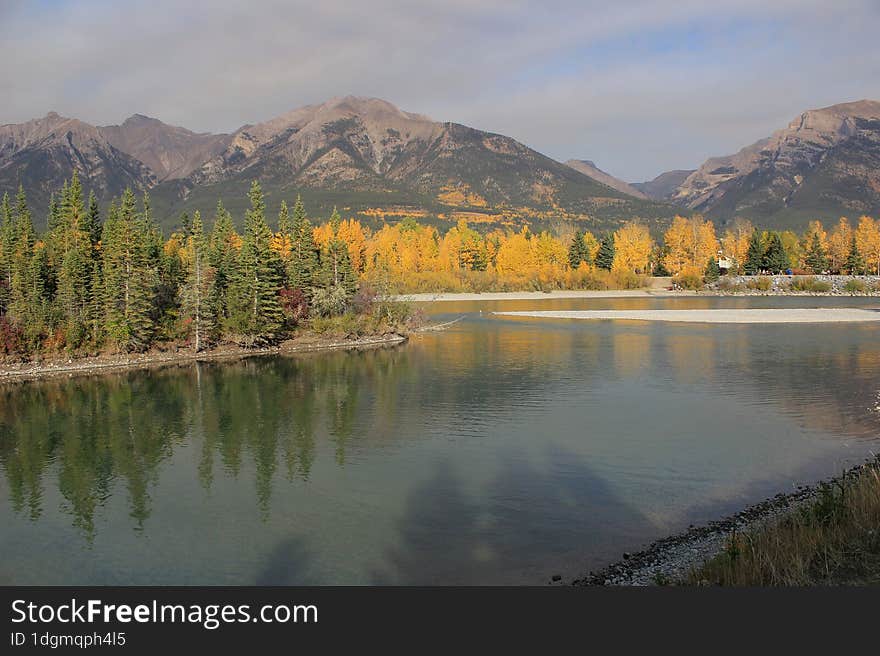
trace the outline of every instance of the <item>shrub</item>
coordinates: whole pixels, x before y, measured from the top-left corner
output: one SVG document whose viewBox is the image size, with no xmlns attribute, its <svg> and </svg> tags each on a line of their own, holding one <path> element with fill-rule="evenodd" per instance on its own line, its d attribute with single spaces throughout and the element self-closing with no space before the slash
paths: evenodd
<svg viewBox="0 0 880 656">
<path fill-rule="evenodd" d="M 328 288 L 314 288 L 312 298 L 312 307 L 314 311 L 318 316 L 325 317 L 341 315 L 345 312 L 348 305 L 348 295 L 345 289 L 342 285 L 335 285 Z"/>
<path fill-rule="evenodd" d="M 746 286 L 748 289 L 760 291 L 769 291 L 772 286 L 772 281 L 769 277 L 763 276 L 756 276 L 747 281 Z"/>
<path fill-rule="evenodd" d="M 6 316 L 0 316 L 0 354 L 7 355 L 21 355 L 25 352 L 23 335 L 20 326 L 14 323 Z"/>
<path fill-rule="evenodd" d="M 853 294 L 860 294 L 866 292 L 867 287 L 864 281 L 857 279 L 849 279 L 845 284 L 843 288 L 846 293 Z"/>
<path fill-rule="evenodd" d="M 735 283 L 728 277 L 722 277 L 717 284 L 717 290 L 728 293 L 735 293 L 742 292 L 744 288 L 741 284 Z"/>
<path fill-rule="evenodd" d="M 818 280 L 814 277 L 810 276 L 798 277 L 793 279 L 790 285 L 791 291 L 817 293 L 828 293 L 831 289 L 831 284 L 826 281 Z"/>
<path fill-rule="evenodd" d="M 279 291 L 280 301 L 281 307 L 288 327 L 294 327 L 308 317 L 309 309 L 308 299 L 301 289 L 293 289 L 285 287 Z"/>
<path fill-rule="evenodd" d="M 684 289 L 695 290 L 700 290 L 703 286 L 703 275 L 701 271 L 694 267 L 686 267 L 673 278 L 673 282 Z"/>
</svg>

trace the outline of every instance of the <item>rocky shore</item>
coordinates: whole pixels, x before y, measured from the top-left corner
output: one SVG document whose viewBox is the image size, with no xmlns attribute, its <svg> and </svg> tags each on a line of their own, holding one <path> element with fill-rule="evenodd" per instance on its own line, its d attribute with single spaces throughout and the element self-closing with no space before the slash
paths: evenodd
<svg viewBox="0 0 880 656">
<path fill-rule="evenodd" d="M 773 275 L 771 276 L 726 276 L 708 285 L 705 293 L 714 294 L 758 295 L 807 295 L 876 296 L 880 295 L 880 276 L 872 275 L 849 276 L 845 275 Z M 792 283 L 799 280 L 808 280 L 822 286 L 827 286 L 827 291 L 799 291 L 792 288 Z M 768 280 L 770 286 L 766 289 L 755 289 L 756 280 Z M 862 291 L 852 291 L 846 287 L 856 280 L 856 285 L 862 287 Z"/>
<path fill-rule="evenodd" d="M 332 350 L 343 350 L 373 348 L 398 344 L 407 341 L 407 336 L 396 333 L 348 339 L 310 334 L 303 335 L 271 347 L 249 348 L 227 345 L 196 353 L 183 348 L 168 348 L 164 350 L 154 350 L 143 353 L 105 354 L 73 358 L 47 357 L 26 362 L 0 363 L 0 383 L 17 382 L 56 376 L 75 376 L 96 374 L 107 371 L 142 369 L 200 361 L 209 361 L 269 355 L 280 355 Z"/>
<path fill-rule="evenodd" d="M 692 526 L 684 532 L 657 540 L 645 549 L 634 553 L 624 553 L 622 559 L 597 571 L 592 571 L 570 583 L 575 586 L 601 586 L 605 585 L 630 586 L 674 585 L 682 582 L 689 572 L 719 553 L 725 548 L 728 538 L 735 532 L 743 532 L 786 514 L 814 501 L 822 486 L 854 478 L 867 467 L 876 466 L 880 461 L 879 456 L 869 459 L 837 476 L 806 486 L 799 486 L 794 492 L 776 495 L 725 518 L 700 526 Z"/>
</svg>

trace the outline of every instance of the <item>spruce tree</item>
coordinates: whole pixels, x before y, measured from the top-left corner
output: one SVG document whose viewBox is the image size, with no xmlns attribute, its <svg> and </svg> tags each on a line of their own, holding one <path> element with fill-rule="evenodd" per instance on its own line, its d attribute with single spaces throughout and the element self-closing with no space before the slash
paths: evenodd
<svg viewBox="0 0 880 656">
<path fill-rule="evenodd" d="M 746 275 L 757 275 L 762 270 L 764 252 L 760 235 L 756 229 L 750 238 L 745 262 L 743 265 L 743 270 Z"/>
<path fill-rule="evenodd" d="M 291 287 L 302 291 L 308 296 L 315 285 L 318 271 L 318 250 L 314 240 L 313 227 L 307 217 L 301 197 L 298 195 L 293 209 L 291 225 L 291 251 L 287 267 L 287 277 Z"/>
<path fill-rule="evenodd" d="M 248 345 L 271 342 L 279 338 L 284 319 L 279 296 L 281 284 L 278 274 L 278 255 L 271 247 L 272 234 L 265 220 L 265 204 L 259 183 L 254 181 L 249 192 L 250 208 L 246 213 L 245 229 L 239 254 L 237 270 L 229 288 L 228 303 L 230 328 Z"/>
<path fill-rule="evenodd" d="M 823 273 L 828 267 L 828 260 L 824 248 L 823 248 L 818 234 L 814 233 L 805 260 L 806 266 L 815 274 Z"/>
<path fill-rule="evenodd" d="M 103 277 L 106 324 L 108 336 L 122 349 L 136 351 L 142 351 L 149 347 L 155 328 L 155 289 L 158 275 L 155 248 L 155 227 L 151 225 L 148 201 L 142 213 L 137 213 L 135 197 L 128 188 L 123 195 L 120 206 L 111 205 L 102 235 Z"/>
<path fill-rule="evenodd" d="M 584 235 L 581 231 L 576 231 L 568 250 L 568 258 L 571 269 L 576 269 L 580 266 L 581 262 L 589 263 L 589 252 L 585 242 Z"/>
<path fill-rule="evenodd" d="M 64 188 L 57 221 L 52 232 L 53 255 L 58 267 L 56 299 L 61 317 L 67 347 L 73 349 L 78 348 L 87 335 L 90 306 L 90 288 L 92 280 L 92 246 L 90 228 L 78 175 L 75 169 L 70 184 Z"/>
<path fill-rule="evenodd" d="M 0 315 L 5 314 L 8 308 L 11 285 L 14 239 L 12 210 L 7 191 L 3 197 L 2 204 L 0 204 Z"/>
<path fill-rule="evenodd" d="M 704 278 L 706 282 L 715 282 L 720 278 L 721 272 L 717 259 L 714 257 L 710 257 L 704 273 Z"/>
<path fill-rule="evenodd" d="M 597 267 L 610 271 L 613 265 L 615 254 L 614 237 L 612 233 L 608 233 L 603 238 L 596 256 L 596 261 L 595 263 Z"/>
<path fill-rule="evenodd" d="M 205 238 L 200 212 L 196 211 L 193 215 L 186 246 L 187 271 L 183 289 L 183 313 L 190 323 L 194 351 L 198 352 L 208 344 L 214 332 L 215 313 L 213 308 L 211 291 L 213 279 L 213 269 L 209 263 L 208 243 Z"/>
<path fill-rule="evenodd" d="M 219 328 L 228 321 L 228 289 L 231 281 L 235 276 L 238 264 L 238 246 L 241 240 L 234 227 L 231 216 L 219 199 L 215 212 L 214 225 L 209 239 L 208 250 L 209 263 L 214 272 L 211 286 L 209 292 L 210 302 L 215 314 L 215 320 L 211 337 L 219 339 Z"/>
<path fill-rule="evenodd" d="M 766 251 L 764 253 L 762 264 L 763 268 L 773 274 L 778 274 L 783 272 L 789 268 L 789 262 L 782 242 L 779 233 L 773 232 L 770 237 Z"/>
<path fill-rule="evenodd" d="M 845 266 L 850 275 L 859 275 L 863 273 L 865 269 L 865 261 L 858 248 L 857 240 L 855 235 L 853 235 L 850 249 Z"/>
</svg>

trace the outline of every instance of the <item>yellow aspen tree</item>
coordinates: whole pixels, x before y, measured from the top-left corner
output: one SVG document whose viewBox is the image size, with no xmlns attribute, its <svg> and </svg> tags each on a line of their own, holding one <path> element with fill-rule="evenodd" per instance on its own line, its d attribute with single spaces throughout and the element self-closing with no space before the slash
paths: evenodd
<svg viewBox="0 0 880 656">
<path fill-rule="evenodd" d="M 862 216 L 859 221 L 858 227 L 855 232 L 857 248 L 864 259 L 867 269 L 872 272 L 880 276 L 880 229 L 874 219 L 868 216 Z"/>
<path fill-rule="evenodd" d="M 853 232 L 847 217 L 840 217 L 836 227 L 828 238 L 828 255 L 830 270 L 838 272 L 844 267 L 850 252 Z"/>
<path fill-rule="evenodd" d="M 654 242 L 647 228 L 642 224 L 632 221 L 623 226 L 614 233 L 614 241 L 615 251 L 613 269 L 632 271 L 638 273 L 646 273 L 648 268 L 651 253 L 654 247 Z"/>
</svg>

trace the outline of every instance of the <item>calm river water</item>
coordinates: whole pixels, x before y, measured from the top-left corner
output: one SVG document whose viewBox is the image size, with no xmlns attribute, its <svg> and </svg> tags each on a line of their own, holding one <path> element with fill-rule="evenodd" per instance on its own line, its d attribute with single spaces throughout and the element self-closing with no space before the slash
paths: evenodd
<svg viewBox="0 0 880 656">
<path fill-rule="evenodd" d="M 426 307 L 439 322 L 464 317 L 444 332 L 419 334 L 402 347 L 362 352 L 264 358 L 0 386 L 0 584 L 544 584 L 553 573 L 569 579 L 654 539 L 738 509 L 773 493 L 834 473 L 879 447 L 880 341 L 876 324 L 776 325 L 714 325 L 500 318 L 491 310 L 879 306 L 877 299 L 760 298 L 601 299 L 444 303 Z"/>
</svg>

